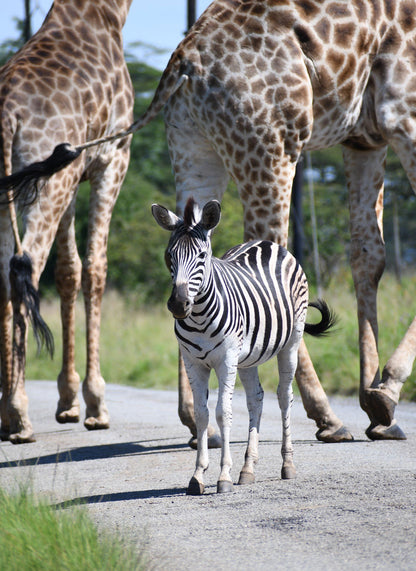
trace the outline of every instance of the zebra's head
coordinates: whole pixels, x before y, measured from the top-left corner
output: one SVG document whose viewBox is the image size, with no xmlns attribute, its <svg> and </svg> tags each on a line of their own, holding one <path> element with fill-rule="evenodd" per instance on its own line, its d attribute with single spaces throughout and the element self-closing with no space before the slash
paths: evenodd
<svg viewBox="0 0 416 571">
<path fill-rule="evenodd" d="M 211 248 L 210 233 L 219 223 L 221 210 L 219 202 L 215 200 L 208 202 L 201 210 L 191 197 L 186 204 L 183 219 L 159 204 L 152 204 L 152 213 L 157 223 L 163 228 L 172 232 L 165 255 L 166 263 L 171 273 L 173 285 L 172 294 L 168 301 L 168 308 L 176 319 L 184 319 L 190 315 L 196 297 L 199 292 L 210 267 L 212 254 Z"/>
</svg>

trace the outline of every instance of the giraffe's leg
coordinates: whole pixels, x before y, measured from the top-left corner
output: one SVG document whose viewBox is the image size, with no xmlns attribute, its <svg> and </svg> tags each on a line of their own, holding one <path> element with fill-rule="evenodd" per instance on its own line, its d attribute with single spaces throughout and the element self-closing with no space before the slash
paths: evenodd
<svg viewBox="0 0 416 571">
<path fill-rule="evenodd" d="M 383 419 L 383 424 L 389 425 L 393 420 L 395 407 L 398 403 L 402 386 L 405 381 L 411 373 L 416 354 L 416 316 L 409 327 L 404 337 L 395 351 L 388 361 L 383 369 L 381 383 L 372 392 L 373 399 L 384 401 L 384 410 L 388 411 Z"/>
<path fill-rule="evenodd" d="M 384 367 L 381 378 L 377 378 L 367 395 L 367 404 L 371 407 L 374 420 L 366 433 L 371 439 L 401 439 L 405 437 L 397 425 L 394 419 L 395 408 L 398 403 L 402 386 L 411 372 L 416 355 L 416 317 L 410 325 L 403 339 Z M 412 118 L 408 118 L 405 130 L 400 120 L 400 111 L 398 110 L 397 121 L 391 121 L 384 125 L 389 143 L 398 156 L 405 170 L 414 191 L 416 192 L 415 150 L 415 141 L 410 137 L 415 128 L 410 129 Z M 389 102 L 390 114 L 385 115 L 389 117 L 391 113 L 395 113 L 394 103 Z M 403 105 L 400 99 L 398 106 Z"/>
<path fill-rule="evenodd" d="M 10 279 L 11 287 L 11 297 L 13 308 L 12 380 L 12 388 L 9 398 L 10 406 L 15 413 L 15 419 L 10 425 L 9 440 L 14 443 L 32 442 L 34 438 L 32 427 L 27 413 L 28 403 L 24 386 L 25 381 L 26 350 L 28 330 L 28 319 L 24 305 L 24 292 L 25 288 L 21 288 L 22 281 L 30 281 L 33 288 L 37 290 L 41 273 L 44 267 L 57 231 L 60 220 L 71 199 L 72 179 L 71 173 L 63 173 L 56 174 L 42 190 L 35 202 L 24 207 L 22 214 L 24 225 L 22 244 L 22 249 L 26 257 L 15 256 L 16 265 Z M 22 267 L 25 273 L 31 271 L 31 275 L 25 275 L 21 274 Z M 29 263 L 21 263 L 26 259 Z M 60 200 L 55 200 L 58 195 Z"/>
<path fill-rule="evenodd" d="M 290 200 L 291 187 L 296 165 L 287 157 L 277 155 L 274 179 L 281 181 L 279 187 L 270 187 L 266 193 L 264 187 L 260 187 L 262 191 L 250 193 L 242 180 L 238 184 L 244 207 L 245 232 L 244 236 L 245 240 L 256 239 L 270 239 L 286 246 L 287 242 Z M 318 428 L 316 435 L 317 439 L 326 442 L 335 442 L 350 441 L 354 438 L 349 431 L 333 411 L 316 373 L 305 344 L 303 338 L 300 345 L 298 366 L 296 372 L 296 379 L 307 416 L 315 421 Z M 286 181 L 286 188 L 285 188 L 282 181 Z"/>
<path fill-rule="evenodd" d="M 83 396 L 86 404 L 86 417 L 83 425 L 89 430 L 109 428 L 109 415 L 105 400 L 105 383 L 100 370 L 99 351 L 102 297 L 104 293 L 107 270 L 107 243 L 112 212 L 127 168 L 129 156 L 128 142 L 115 153 L 111 162 L 103 166 L 102 170 L 96 170 L 90 177 L 91 188 L 87 248 L 82 270 L 82 288 L 84 296 L 87 332 L 87 360 L 86 375 L 82 387 Z"/>
<path fill-rule="evenodd" d="M 247 406 L 249 413 L 249 426 L 248 443 L 245 455 L 245 461 L 239 477 L 239 484 L 247 484 L 255 482 L 254 467 L 258 460 L 258 450 L 260 423 L 263 405 L 263 397 L 264 393 L 259 380 L 257 367 L 252 368 L 244 369 L 239 369 L 239 375 L 245 390 Z"/>
<path fill-rule="evenodd" d="M 229 177 L 220 158 L 208 141 L 196 127 L 187 115 L 184 116 L 182 107 L 178 110 L 172 102 L 166 106 L 165 114 L 166 128 L 172 164 L 174 172 L 177 197 L 177 212 L 181 214 L 188 198 L 192 196 L 202 206 L 210 200 L 215 199 L 221 201 L 227 185 Z M 182 358 L 179 352 L 179 379 L 178 383 L 179 397 L 178 411 L 181 422 L 188 427 L 192 435 L 189 441 L 190 447 L 195 449 L 197 445 L 196 426 L 194 410 L 193 396 Z M 213 426 L 208 425 L 208 448 L 221 448 L 221 439 Z M 176 127 L 180 124 L 180 129 Z"/>
<path fill-rule="evenodd" d="M 63 345 L 62 368 L 58 377 L 58 383 L 59 399 L 56 412 L 56 420 L 60 423 L 79 422 L 80 408 L 78 397 L 80 378 L 75 368 L 75 305 L 77 296 L 81 287 L 81 263 L 76 246 L 74 222 L 75 210 L 75 197 L 64 215 L 58 228 L 56 239 L 57 249 L 57 259 L 55 271 L 55 282 L 61 301 L 62 338 Z"/>
<path fill-rule="evenodd" d="M 371 432 L 385 417 L 386 403 L 374 398 L 374 391 L 380 384 L 378 347 L 377 296 L 378 283 L 384 271 L 385 261 L 385 249 L 382 228 L 384 166 L 386 155 L 386 148 L 369 151 L 359 151 L 345 147 L 343 151 L 349 192 L 351 240 L 351 249 L 350 260 L 356 293 L 359 329 L 360 371 L 360 404 L 369 416 L 371 424 L 367 434 L 371 439 Z M 384 430 L 386 438 L 404 438 L 403 433 L 392 418 L 388 428 Z"/>
<path fill-rule="evenodd" d="M 332 410 L 327 396 L 320 382 L 313 365 L 303 338 L 300 343 L 298 357 L 298 365 L 296 371 L 296 379 L 304 408 L 305 408 L 308 417 L 315 421 L 318 428 L 316 434 L 316 438 L 321 441 L 331 443 L 351 441 L 354 437 Z"/>
<path fill-rule="evenodd" d="M 27 398 L 24 392 L 24 387 L 13 384 L 12 377 L 12 319 L 13 315 L 9 277 L 9 261 L 13 254 L 14 243 L 8 210 L 3 207 L 0 211 L 0 234 L 2 238 L 0 249 L 0 339 L 1 384 L 2 394 L 0 402 L 0 411 L 1 421 L 0 438 L 8 441 L 10 434 L 19 432 L 25 426 L 29 433 L 33 434 L 28 414 Z"/>
</svg>

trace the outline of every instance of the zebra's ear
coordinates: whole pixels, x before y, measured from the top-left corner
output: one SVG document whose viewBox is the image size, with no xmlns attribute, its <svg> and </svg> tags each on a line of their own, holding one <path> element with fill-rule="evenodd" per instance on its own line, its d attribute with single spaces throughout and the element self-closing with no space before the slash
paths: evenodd
<svg viewBox="0 0 416 571">
<path fill-rule="evenodd" d="M 204 229 L 208 231 L 214 229 L 218 224 L 220 220 L 221 214 L 221 208 L 220 203 L 216 200 L 212 200 L 205 204 L 202 212 L 201 223 Z"/>
<path fill-rule="evenodd" d="M 152 212 L 153 216 L 158 224 L 164 229 L 169 231 L 173 231 L 176 227 L 180 221 L 180 218 L 170 211 L 164 207 L 158 204 L 153 204 L 151 208 L 152 208 Z"/>
</svg>

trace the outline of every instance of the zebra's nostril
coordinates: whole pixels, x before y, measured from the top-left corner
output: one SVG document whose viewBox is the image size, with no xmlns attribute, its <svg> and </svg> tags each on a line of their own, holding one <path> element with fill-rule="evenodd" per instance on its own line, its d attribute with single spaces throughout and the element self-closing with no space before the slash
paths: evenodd
<svg viewBox="0 0 416 571">
<path fill-rule="evenodd" d="M 190 312 L 192 306 L 192 302 L 188 299 L 180 299 L 174 292 L 169 299 L 167 303 L 167 307 L 174 317 L 182 319 L 186 317 Z"/>
</svg>

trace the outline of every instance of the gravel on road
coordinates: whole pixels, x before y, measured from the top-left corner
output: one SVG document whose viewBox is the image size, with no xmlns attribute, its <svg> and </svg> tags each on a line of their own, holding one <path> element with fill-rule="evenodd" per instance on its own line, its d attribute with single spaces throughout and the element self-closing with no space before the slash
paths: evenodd
<svg viewBox="0 0 416 571">
<path fill-rule="evenodd" d="M 28 482 L 36 493 L 55 505 L 76 500 L 84 501 L 93 519 L 101 529 L 109 529 L 136 543 L 139 549 L 145 547 L 154 569 L 167 571 L 244 570 L 248 569 L 275 570 L 416 570 L 416 403 L 399 403 L 396 420 L 407 435 L 407 441 L 370 442 L 364 434 L 369 422 L 355 398 L 331 398 L 333 409 L 353 433 L 355 442 L 325 445 L 315 439 L 316 424 L 307 417 L 298 396 L 291 412 L 297 479 L 284 481 L 280 479 L 280 413 L 275 395 L 266 393 L 261 429 L 260 456 L 254 485 L 234 486 L 234 493 L 216 494 L 216 482 L 219 472 L 220 450 L 210 450 L 210 467 L 206 475 L 206 493 L 201 497 L 185 496 L 185 490 L 193 471 L 196 453 L 188 447 L 189 432 L 177 418 L 177 392 L 148 390 L 107 384 L 107 402 L 111 416 L 110 430 L 89 432 L 81 425 L 58 425 L 54 419 L 57 396 L 56 382 L 31 381 L 27 383 L 31 417 L 37 439 L 35 443 L 14 446 L 7 442 L 0 443 L 0 487 L 11 491 Z M 236 482 L 243 462 L 248 422 L 244 392 L 235 391 L 232 435 L 233 477 Z M 212 419 L 216 396 L 213 390 L 210 399 Z"/>
</svg>

